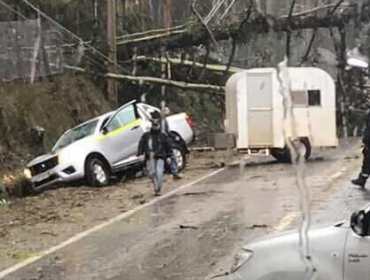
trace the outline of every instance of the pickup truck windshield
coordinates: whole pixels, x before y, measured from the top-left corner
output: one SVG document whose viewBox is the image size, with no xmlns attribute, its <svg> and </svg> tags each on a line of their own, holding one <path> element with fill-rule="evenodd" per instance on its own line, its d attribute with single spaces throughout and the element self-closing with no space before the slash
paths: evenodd
<svg viewBox="0 0 370 280">
<path fill-rule="evenodd" d="M 76 127 L 65 133 L 58 141 L 53 150 L 54 151 L 56 151 L 64 148 L 77 141 L 85 138 L 92 135 L 95 132 L 97 124 L 98 124 L 98 120 L 95 120 Z"/>
</svg>

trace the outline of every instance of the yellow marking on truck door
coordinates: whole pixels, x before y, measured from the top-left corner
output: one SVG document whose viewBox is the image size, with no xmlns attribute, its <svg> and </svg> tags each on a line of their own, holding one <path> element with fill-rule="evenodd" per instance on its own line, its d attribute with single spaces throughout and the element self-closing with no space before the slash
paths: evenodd
<svg viewBox="0 0 370 280">
<path fill-rule="evenodd" d="M 123 132 L 127 131 L 127 130 L 139 125 L 140 125 L 142 120 L 140 119 L 138 119 L 126 125 L 120 127 L 113 131 L 108 133 L 108 134 L 100 136 L 99 139 L 99 141 L 101 141 L 112 137 Z"/>
</svg>

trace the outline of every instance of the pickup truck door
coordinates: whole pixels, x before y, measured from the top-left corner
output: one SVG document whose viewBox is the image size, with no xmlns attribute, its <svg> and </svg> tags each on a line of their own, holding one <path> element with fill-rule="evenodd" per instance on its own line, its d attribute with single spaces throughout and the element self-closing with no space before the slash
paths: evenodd
<svg viewBox="0 0 370 280">
<path fill-rule="evenodd" d="M 100 147 L 104 154 L 112 165 L 129 157 L 136 154 L 140 139 L 144 132 L 142 126 L 142 121 L 137 111 L 136 105 L 132 103 L 129 103 L 119 109 L 110 119 L 104 127 L 100 137 Z"/>
<path fill-rule="evenodd" d="M 354 232 L 350 228 L 348 235 L 346 245 L 344 261 L 344 280 L 370 280 L 370 236 L 363 237 L 359 236 Z"/>
</svg>

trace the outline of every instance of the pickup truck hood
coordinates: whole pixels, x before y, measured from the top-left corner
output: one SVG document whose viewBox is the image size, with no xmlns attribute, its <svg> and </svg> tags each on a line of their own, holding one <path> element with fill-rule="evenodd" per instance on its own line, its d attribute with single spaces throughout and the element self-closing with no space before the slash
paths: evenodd
<svg viewBox="0 0 370 280">
<path fill-rule="evenodd" d="M 309 232 L 310 243 L 314 247 L 321 248 L 319 247 L 331 244 L 339 244 L 343 242 L 348 233 L 349 227 L 349 223 L 344 221 L 333 224 L 322 225 L 317 227 L 312 227 Z M 253 250 L 251 251 L 258 250 L 264 248 L 278 247 L 285 250 L 293 247 L 295 251 L 299 240 L 299 234 L 297 230 L 292 231 L 284 232 L 284 233 L 272 236 L 268 236 L 257 240 L 252 243 L 243 246 L 244 249 Z"/>
<path fill-rule="evenodd" d="M 42 155 L 34 159 L 30 162 L 27 165 L 28 168 L 36 165 L 46 161 L 55 157 L 57 155 L 54 153 L 47 153 L 49 154 Z"/>
<path fill-rule="evenodd" d="M 302 259 L 299 248 L 299 235 L 297 230 L 284 233 L 276 236 L 260 239 L 243 247 L 244 250 L 250 251 L 252 255 L 236 274 L 237 277 L 230 279 L 258 279 L 275 280 L 306 279 L 306 267 Z M 344 259 L 344 250 L 347 238 L 350 230 L 346 224 L 342 222 L 333 225 L 311 228 L 309 232 L 310 252 L 313 262 L 319 273 L 316 279 L 335 280 L 343 278 L 343 272 L 342 267 Z"/>
<path fill-rule="evenodd" d="M 48 160 L 54 157 L 59 154 L 63 153 L 67 153 L 71 155 L 78 156 L 78 151 L 83 150 L 85 149 L 86 143 L 90 140 L 95 139 L 95 136 L 90 136 L 75 142 L 62 149 L 54 151 L 44 155 L 38 157 L 27 164 L 27 167 L 31 167 L 38 164 Z"/>
</svg>

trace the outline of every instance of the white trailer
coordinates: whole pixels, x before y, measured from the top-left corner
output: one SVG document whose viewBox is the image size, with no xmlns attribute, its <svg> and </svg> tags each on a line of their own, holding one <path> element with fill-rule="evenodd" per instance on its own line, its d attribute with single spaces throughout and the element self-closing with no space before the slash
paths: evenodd
<svg viewBox="0 0 370 280">
<path fill-rule="evenodd" d="M 291 160 L 284 138 L 283 123 L 284 113 L 283 98 L 280 92 L 280 85 L 277 70 L 273 68 L 262 68 L 243 71 L 234 74 L 228 81 L 226 87 L 226 116 L 225 125 L 226 133 L 232 133 L 237 137 L 237 150 L 256 151 L 265 150 L 279 160 Z M 336 128 L 336 99 L 335 82 L 328 73 L 318 68 L 289 68 L 293 109 L 296 121 L 296 133 L 305 151 L 306 158 L 310 157 L 311 147 L 336 147 L 338 143 Z"/>
</svg>

